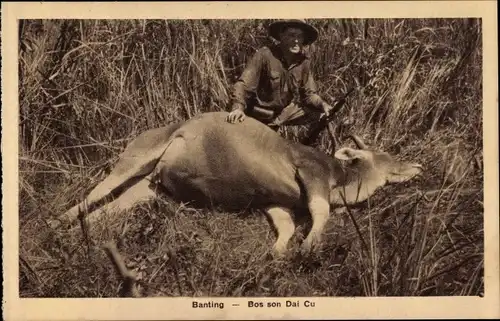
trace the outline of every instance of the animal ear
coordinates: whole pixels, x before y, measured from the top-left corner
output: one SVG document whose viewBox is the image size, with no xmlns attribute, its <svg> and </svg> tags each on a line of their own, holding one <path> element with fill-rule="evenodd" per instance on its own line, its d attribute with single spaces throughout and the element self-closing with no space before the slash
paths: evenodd
<svg viewBox="0 0 500 321">
<path fill-rule="evenodd" d="M 344 161 L 356 159 L 361 158 L 363 158 L 363 151 L 350 148 L 351 147 L 344 147 L 335 152 L 334 157 L 340 160 L 344 160 Z"/>
</svg>

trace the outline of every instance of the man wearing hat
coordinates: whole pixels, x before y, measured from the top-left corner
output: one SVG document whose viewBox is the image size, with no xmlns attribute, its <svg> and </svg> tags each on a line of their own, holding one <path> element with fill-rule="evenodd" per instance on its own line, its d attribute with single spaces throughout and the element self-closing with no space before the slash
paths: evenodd
<svg viewBox="0 0 500 321">
<path fill-rule="evenodd" d="M 318 30 L 303 20 L 294 19 L 274 22 L 269 27 L 269 35 L 278 41 L 275 46 L 266 46 L 257 51 L 255 55 L 251 58 L 242 74 L 234 85 L 231 95 L 231 104 L 232 110 L 226 120 L 231 123 L 237 123 L 243 121 L 248 115 L 276 129 L 280 126 L 310 124 L 318 121 L 322 113 L 331 111 L 332 106 L 325 102 L 317 93 L 317 88 L 311 73 L 310 60 L 303 52 L 304 47 L 314 42 L 318 37 Z"/>
</svg>

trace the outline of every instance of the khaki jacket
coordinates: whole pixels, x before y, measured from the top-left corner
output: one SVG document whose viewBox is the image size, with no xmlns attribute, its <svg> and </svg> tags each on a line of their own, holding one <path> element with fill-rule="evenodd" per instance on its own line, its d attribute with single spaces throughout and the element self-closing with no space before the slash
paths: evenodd
<svg viewBox="0 0 500 321">
<path fill-rule="evenodd" d="M 231 101 L 233 109 L 242 108 L 245 112 L 257 118 L 268 119 L 275 117 L 287 106 L 293 102 L 300 105 L 305 105 L 322 110 L 323 99 L 317 94 L 317 88 L 310 70 L 310 61 L 308 57 L 301 54 L 296 62 L 287 67 L 284 59 L 278 47 L 263 47 L 251 58 L 242 74 L 234 85 L 231 95 Z M 236 105 L 238 102 L 240 106 Z"/>
</svg>

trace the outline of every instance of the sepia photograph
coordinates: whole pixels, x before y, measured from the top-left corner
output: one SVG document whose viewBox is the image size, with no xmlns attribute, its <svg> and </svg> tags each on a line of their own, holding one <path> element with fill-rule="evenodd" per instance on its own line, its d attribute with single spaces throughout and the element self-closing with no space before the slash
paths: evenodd
<svg viewBox="0 0 500 321">
<path fill-rule="evenodd" d="M 15 132 L 1 141 L 17 139 L 17 186 L 10 187 L 16 199 L 18 235 L 15 284 L 19 299 L 114 299 L 132 298 L 181 299 L 184 311 L 209 314 L 190 318 L 227 318 L 239 308 L 267 315 L 274 308 L 283 310 L 282 318 L 291 318 L 297 310 L 332 309 L 336 301 L 321 301 L 330 298 L 484 298 L 488 285 L 485 269 L 485 197 L 498 195 L 498 190 L 485 188 L 485 135 L 498 147 L 496 132 L 485 132 L 485 109 L 497 109 L 499 105 L 485 106 L 485 23 L 481 16 L 371 17 L 295 15 L 285 18 L 270 11 L 267 16 L 247 17 L 121 17 L 18 17 L 15 30 L 16 82 Z M 497 85 L 488 83 L 496 99 Z M 491 286 L 498 292 L 498 275 Z M 498 272 L 498 245 L 494 264 Z M 488 161 L 497 167 L 498 157 Z M 498 226 L 492 236 L 498 241 Z"/>
</svg>

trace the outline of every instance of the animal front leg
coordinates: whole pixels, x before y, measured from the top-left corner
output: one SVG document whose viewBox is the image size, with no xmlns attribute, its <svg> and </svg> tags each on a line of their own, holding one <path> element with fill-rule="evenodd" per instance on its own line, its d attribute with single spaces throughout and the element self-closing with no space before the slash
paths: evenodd
<svg viewBox="0 0 500 321">
<path fill-rule="evenodd" d="M 268 214 L 272 221 L 276 229 L 278 234 L 278 238 L 273 247 L 273 251 L 276 256 L 281 256 L 285 253 L 287 249 L 287 245 L 295 230 L 295 226 L 291 216 L 290 210 L 280 207 L 271 207 L 266 209 L 266 213 Z"/>
<path fill-rule="evenodd" d="M 327 200 L 321 197 L 311 197 L 308 204 L 309 209 L 312 219 L 313 223 L 310 231 L 308 235 L 304 241 L 301 247 L 301 252 L 304 254 L 308 253 L 320 244 L 321 240 L 321 236 L 323 232 L 324 228 L 329 217 L 329 212 L 330 206 Z"/>
</svg>

